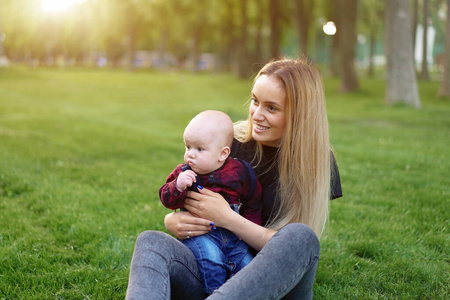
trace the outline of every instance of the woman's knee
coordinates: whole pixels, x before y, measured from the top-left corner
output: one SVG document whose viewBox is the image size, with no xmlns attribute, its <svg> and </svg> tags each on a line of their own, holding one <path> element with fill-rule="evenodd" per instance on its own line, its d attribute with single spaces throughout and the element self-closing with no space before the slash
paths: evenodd
<svg viewBox="0 0 450 300">
<path fill-rule="evenodd" d="M 137 238 L 137 243 L 145 243 L 153 241 L 156 239 L 162 238 L 163 236 L 168 235 L 164 233 L 159 231 L 148 230 L 140 233 Z"/>
<path fill-rule="evenodd" d="M 310 227 L 304 224 L 300 223 L 291 223 L 282 228 L 277 234 L 284 240 L 288 240 L 291 245 L 297 249 L 310 249 L 314 253 L 320 254 L 320 245 L 318 237 Z"/>
<path fill-rule="evenodd" d="M 158 238 L 158 236 L 162 234 L 162 233 L 157 231 L 153 231 L 149 230 L 150 231 L 145 231 L 140 233 L 137 238 L 136 240 L 136 244 L 142 245 L 143 244 L 148 244 L 148 243 L 152 244 L 154 240 Z"/>
<path fill-rule="evenodd" d="M 162 232 L 156 231 L 145 231 L 141 233 L 140 233 L 136 240 L 135 249 L 138 250 L 147 250 L 147 251 L 151 249 L 162 249 L 166 248 L 167 244 L 169 244 L 173 243 L 174 238 L 167 234 Z"/>
</svg>

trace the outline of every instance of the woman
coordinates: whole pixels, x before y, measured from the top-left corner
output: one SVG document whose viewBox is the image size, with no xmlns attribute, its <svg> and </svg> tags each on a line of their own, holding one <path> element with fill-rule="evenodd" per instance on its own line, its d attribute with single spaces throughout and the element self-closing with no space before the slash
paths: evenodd
<svg viewBox="0 0 450 300">
<path fill-rule="evenodd" d="M 204 189 L 199 193 L 190 192 L 184 206 L 190 212 L 178 212 L 167 215 L 165 221 L 166 229 L 181 240 L 207 233 L 214 226 L 220 226 L 233 232 L 258 252 L 253 261 L 212 294 L 208 299 L 311 299 L 314 279 L 318 264 L 320 249 L 318 240 L 324 228 L 328 215 L 329 198 L 341 197 L 340 179 L 329 142 L 328 125 L 323 87 L 319 72 L 304 60 L 280 60 L 266 64 L 255 78 L 248 120 L 235 124 L 235 139 L 231 155 L 251 162 L 255 167 L 255 171 L 263 189 L 263 227 L 250 222 L 228 208 L 227 203 L 220 195 Z M 191 252 L 178 241 L 165 233 L 148 231 L 138 236 L 133 257 L 127 294 L 127 299 L 200 299 L 204 298 L 195 259 Z"/>
</svg>

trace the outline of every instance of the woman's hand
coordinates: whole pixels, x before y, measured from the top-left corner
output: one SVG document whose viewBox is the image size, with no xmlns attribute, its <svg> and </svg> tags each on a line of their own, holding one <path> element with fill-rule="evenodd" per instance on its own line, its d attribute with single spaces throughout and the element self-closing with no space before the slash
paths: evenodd
<svg viewBox="0 0 450 300">
<path fill-rule="evenodd" d="M 219 194 L 203 188 L 200 193 L 192 192 L 188 192 L 185 199 L 185 208 L 191 213 L 200 217 L 212 220 L 216 226 L 226 228 L 235 234 L 256 250 L 261 250 L 268 241 L 276 232 L 275 230 L 269 229 L 256 224 L 246 219 L 232 210 L 224 198 Z"/>
<path fill-rule="evenodd" d="M 194 216 L 191 213 L 183 211 L 184 212 L 174 212 L 166 215 L 164 222 L 167 230 L 179 239 L 183 240 L 189 238 L 197 236 L 202 235 L 209 232 L 214 226 L 214 225 L 211 221 Z"/>
<path fill-rule="evenodd" d="M 188 192 L 185 201 L 185 208 L 189 210 L 191 213 L 213 221 L 215 225 L 229 230 L 235 234 L 256 250 L 261 250 L 268 241 L 276 232 L 276 231 L 258 225 L 246 219 L 232 210 L 224 198 L 219 194 L 203 188 L 200 193 L 192 192 Z"/>
<path fill-rule="evenodd" d="M 211 220 L 218 226 L 226 228 L 229 218 L 230 214 L 235 214 L 226 201 L 221 195 L 205 188 L 198 191 L 200 193 L 188 191 L 185 200 L 185 208 L 191 213 L 205 219 Z"/>
</svg>

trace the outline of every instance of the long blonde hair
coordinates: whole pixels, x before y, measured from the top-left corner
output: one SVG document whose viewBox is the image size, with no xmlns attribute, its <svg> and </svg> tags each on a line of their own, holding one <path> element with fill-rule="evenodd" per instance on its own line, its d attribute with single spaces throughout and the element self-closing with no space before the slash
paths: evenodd
<svg viewBox="0 0 450 300">
<path fill-rule="evenodd" d="M 330 193 L 330 164 L 331 148 L 329 140 L 328 123 L 323 85 L 319 71 L 305 60 L 291 60 L 285 59 L 270 62 L 262 68 L 256 77 L 255 81 L 262 75 L 270 76 L 278 81 L 286 92 L 286 122 L 285 133 L 279 148 L 279 188 L 278 192 L 280 203 L 278 211 L 269 227 L 277 230 L 290 223 L 299 222 L 308 225 L 320 237 L 328 218 Z M 238 122 L 235 126 L 235 137 L 242 142 L 249 142 L 252 138 L 252 130 L 251 115 L 246 121 Z M 256 157 L 262 158 L 262 146 L 258 143 Z"/>
</svg>

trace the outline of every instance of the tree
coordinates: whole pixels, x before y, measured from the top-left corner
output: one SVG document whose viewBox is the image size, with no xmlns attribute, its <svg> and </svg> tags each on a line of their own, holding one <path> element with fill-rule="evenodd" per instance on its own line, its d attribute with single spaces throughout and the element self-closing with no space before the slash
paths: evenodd
<svg viewBox="0 0 450 300">
<path fill-rule="evenodd" d="M 208 24 L 205 5 L 206 7 L 210 3 L 205 3 L 202 5 L 197 5 L 191 6 L 185 9 L 187 10 L 191 9 L 189 16 L 191 16 L 188 23 L 191 32 L 187 34 L 191 36 L 191 63 L 192 71 L 196 73 L 200 71 L 200 56 L 202 43 L 204 36 L 204 30 L 207 26 L 204 25 Z"/>
<path fill-rule="evenodd" d="M 355 55 L 356 33 L 357 4 L 357 0 L 339 0 L 340 7 L 338 11 L 339 15 L 338 19 L 337 30 L 340 31 L 339 36 L 339 41 L 338 45 L 339 49 L 339 57 L 340 61 L 339 66 L 339 73 L 341 80 L 341 92 L 349 92 L 357 90 L 359 87 L 354 64 Z"/>
<path fill-rule="evenodd" d="M 264 3 L 264 0 L 256 0 L 256 33 L 255 42 L 254 61 L 260 65 L 263 61 L 263 51 L 262 42 L 263 32 L 264 16 L 264 12 L 266 11 Z"/>
<path fill-rule="evenodd" d="M 420 0 L 413 0 L 413 15 L 412 26 L 413 48 L 413 53 L 415 52 L 416 38 L 416 34 L 418 22 L 418 15 L 419 5 L 418 1 Z"/>
<path fill-rule="evenodd" d="M 338 77 L 340 73 L 340 43 L 341 29 L 338 28 L 336 32 L 332 37 L 332 41 L 330 53 L 330 71 L 332 75 Z M 328 8 L 326 14 L 328 16 L 328 20 L 333 20 L 335 24 L 340 25 L 340 12 L 339 14 L 340 8 L 339 1 L 328 0 L 325 7 Z"/>
<path fill-rule="evenodd" d="M 440 88 L 438 94 L 438 96 L 443 97 L 450 97 L 450 0 L 446 0 L 447 6 L 447 15 L 445 35 L 445 43 L 444 64 L 444 68 L 442 80 Z"/>
<path fill-rule="evenodd" d="M 421 80 L 428 81 L 430 78 L 428 68 L 428 58 L 427 60 L 428 53 L 427 49 L 428 49 L 428 18 L 429 13 L 428 12 L 428 0 L 423 0 L 423 21 L 422 19 L 423 27 L 423 39 L 422 56 Z"/>
<path fill-rule="evenodd" d="M 0 58 L 4 56 L 3 45 L 3 34 L 1 24 L 2 23 L 1 20 L 1 0 L 0 3 Z"/>
<path fill-rule="evenodd" d="M 236 18 L 234 14 L 233 5 L 233 0 L 223 0 L 217 3 L 216 14 L 216 24 L 217 30 L 220 36 L 217 39 L 218 48 L 217 51 L 220 60 L 221 70 L 226 71 L 230 71 L 232 66 L 233 57 L 234 51 L 234 45 L 236 40 L 235 27 L 236 27 L 235 22 Z"/>
<path fill-rule="evenodd" d="M 358 21 L 359 32 L 369 36 L 369 65 L 367 71 L 368 76 L 372 77 L 374 74 L 374 64 L 375 46 L 380 37 L 381 29 L 383 24 L 384 8 L 384 2 L 377 0 L 364 0 L 359 3 L 361 3 L 360 12 L 360 17 Z"/>
<path fill-rule="evenodd" d="M 411 25 L 410 2 L 403 0 L 386 0 L 386 9 L 385 14 L 386 32 L 385 50 L 387 59 L 386 74 L 386 104 L 404 103 L 420 109 L 420 102 L 418 92 L 416 76 L 413 64 Z"/>
<path fill-rule="evenodd" d="M 294 4 L 295 4 L 295 9 L 293 10 L 295 13 L 295 18 L 297 22 L 297 29 L 299 40 L 299 53 L 308 56 L 308 35 L 309 31 L 312 21 L 313 17 L 314 3 L 312 0 L 296 0 Z"/>
<path fill-rule="evenodd" d="M 276 58 L 280 57 L 280 43 L 281 37 L 280 22 L 280 2 L 277 0 L 270 0 L 269 4 L 270 22 L 271 33 L 270 34 L 270 53 L 272 58 Z"/>
<path fill-rule="evenodd" d="M 167 58 L 167 55 L 169 51 L 169 41 L 174 33 L 172 29 L 175 25 L 170 22 L 173 21 L 178 21 L 178 18 L 170 18 L 173 13 L 173 6 L 171 1 L 155 0 L 157 1 L 152 1 L 149 13 L 147 17 L 151 20 L 151 28 L 154 28 L 156 37 L 155 40 L 156 45 L 155 47 L 158 51 L 158 66 L 160 69 L 167 70 L 169 67 L 169 62 Z M 186 36 L 185 31 L 182 35 Z M 191 54 L 196 51 L 192 50 Z M 189 52 L 186 49 L 185 52 Z"/>
<path fill-rule="evenodd" d="M 250 67 L 248 63 L 248 49 L 247 45 L 248 35 L 247 36 L 248 28 L 248 24 L 247 1 L 240 1 L 239 7 L 240 9 L 240 21 L 241 19 L 240 30 L 239 56 L 238 61 L 239 61 L 238 68 L 238 75 L 242 78 L 247 78 L 251 71 Z"/>
<path fill-rule="evenodd" d="M 4 52 L 3 47 L 3 37 L 4 37 L 2 29 L 2 22 L 1 11 L 2 11 L 1 7 L 2 5 L 0 0 L 0 67 L 7 66 L 9 63 L 9 61 Z"/>
<path fill-rule="evenodd" d="M 94 32 L 91 28 L 93 17 L 92 19 L 91 13 L 96 9 L 92 7 L 88 7 L 88 3 L 84 2 L 73 7 L 64 19 L 64 22 L 61 27 L 63 32 L 62 36 L 64 52 L 64 56 L 67 58 L 72 58 L 77 65 L 81 65 L 88 60 L 89 47 L 93 38 L 92 36 Z"/>
</svg>

